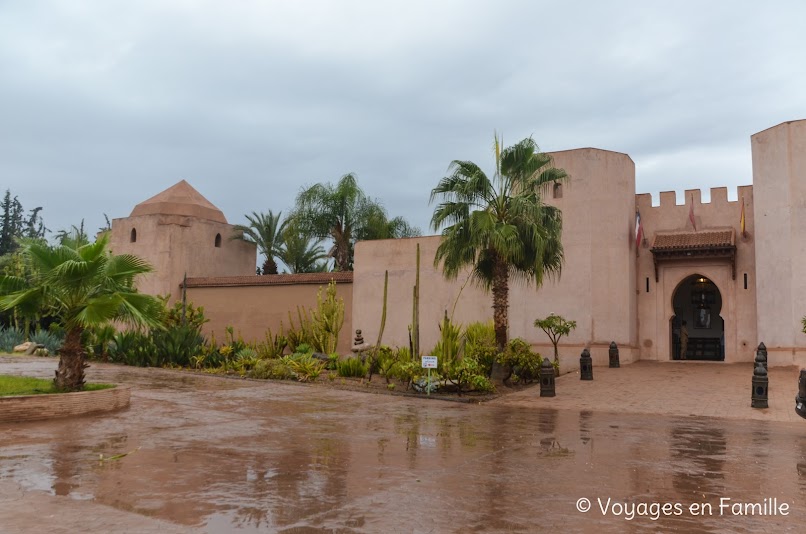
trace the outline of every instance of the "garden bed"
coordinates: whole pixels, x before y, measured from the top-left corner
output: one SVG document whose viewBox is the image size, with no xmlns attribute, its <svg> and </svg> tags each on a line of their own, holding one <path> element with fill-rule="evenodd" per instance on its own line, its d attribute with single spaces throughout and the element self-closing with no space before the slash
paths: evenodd
<svg viewBox="0 0 806 534">
<path fill-rule="evenodd" d="M 23 377 L 0 376 L 0 423 L 26 422 L 115 411 L 130 406 L 130 390 L 128 386 L 100 384 L 90 385 L 88 390 L 69 393 L 59 393 L 52 390 L 52 382 L 48 380 Z"/>
<path fill-rule="evenodd" d="M 289 384 L 366 393 L 450 401 L 464 403 L 483 403 L 513 393 L 540 386 L 538 382 L 500 387 L 494 392 L 485 393 L 472 391 L 460 393 L 454 391 L 448 392 L 438 390 L 429 394 L 417 392 L 412 387 L 406 388 L 407 384 L 395 379 L 389 381 L 395 388 L 390 388 L 383 376 L 374 375 L 370 382 L 365 378 L 345 377 L 339 376 L 336 371 L 324 371 L 317 379 L 310 381 L 301 381 L 290 379 L 253 378 L 235 373 L 225 373 L 185 368 L 162 368 L 166 370 L 174 370 L 207 376 L 219 377 L 236 380 L 245 380 L 255 382 L 267 382 Z"/>
</svg>

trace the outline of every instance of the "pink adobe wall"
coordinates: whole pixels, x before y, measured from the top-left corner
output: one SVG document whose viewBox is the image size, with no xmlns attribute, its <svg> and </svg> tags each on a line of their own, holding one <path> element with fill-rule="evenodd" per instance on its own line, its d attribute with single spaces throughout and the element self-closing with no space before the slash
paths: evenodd
<svg viewBox="0 0 806 534">
<path fill-rule="evenodd" d="M 579 327 L 561 343 L 561 367 L 565 370 L 577 368 L 581 349 L 589 345 L 596 365 L 606 364 L 608 344 L 614 340 L 620 345 L 622 361 L 628 362 L 637 357 L 635 310 L 635 263 L 630 254 L 630 235 L 634 214 L 634 164 L 627 155 L 596 149 L 587 148 L 553 153 L 556 166 L 566 169 L 571 174 L 571 182 L 564 187 L 562 198 L 545 200 L 563 209 L 563 241 L 566 259 L 560 280 L 547 280 L 539 290 L 513 282 L 510 288 L 510 338 L 523 337 L 542 353 L 549 354 L 553 351 L 544 333 L 534 328 L 533 320 L 553 312 L 577 321 Z M 362 328 L 367 339 L 375 339 L 380 323 L 384 270 L 389 269 L 389 303 L 384 342 L 391 345 L 407 346 L 411 312 L 416 243 L 422 246 L 421 285 L 421 344 L 424 351 L 431 351 L 439 336 L 438 323 L 446 309 L 450 315 L 456 301 L 455 321 L 464 324 L 492 319 L 491 296 L 471 283 L 461 290 L 468 276 L 464 274 L 454 281 L 447 281 L 433 263 L 440 236 L 419 238 L 362 242 L 356 244 L 353 317 L 354 328 Z"/>
<path fill-rule="evenodd" d="M 711 188 L 711 201 L 703 204 L 700 190 L 685 191 L 685 204 L 677 205 L 675 192 L 661 192 L 659 206 L 652 207 L 650 194 L 636 195 L 636 206 L 641 215 L 646 241 L 638 250 L 637 292 L 637 314 L 641 359 L 658 360 L 671 360 L 671 338 L 670 321 L 674 314 L 672 303 L 677 286 L 686 278 L 699 273 L 715 282 L 724 302 L 720 313 L 725 325 L 725 362 L 752 361 L 758 342 L 756 332 L 756 315 L 755 220 L 753 212 L 753 186 L 738 187 L 738 201 L 727 201 L 727 188 Z M 657 283 L 651 248 L 655 233 L 667 231 L 694 232 L 689 216 L 692 199 L 698 231 L 720 228 L 733 228 L 736 236 L 736 280 L 732 278 L 730 265 L 725 261 L 698 258 L 689 262 L 659 263 Z M 745 202 L 746 238 L 740 235 L 741 198 Z M 748 275 L 748 288 L 744 289 L 744 273 Z M 646 278 L 649 278 L 649 292 L 646 291 Z"/>
<path fill-rule="evenodd" d="M 297 325 L 297 306 L 310 309 L 317 305 L 317 292 L 329 283 L 321 278 L 323 274 L 315 273 L 312 277 L 320 279 L 310 283 L 301 283 L 285 285 L 260 285 L 270 277 L 251 275 L 252 284 L 239 282 L 239 285 L 229 285 L 227 278 L 220 278 L 217 286 L 215 279 L 209 280 L 211 284 L 201 287 L 193 287 L 193 280 L 188 281 L 187 299 L 195 305 L 204 307 L 205 316 L 210 320 L 203 328 L 203 333 L 209 339 L 213 333 L 219 344 L 225 339 L 225 327 L 230 326 L 248 342 L 262 342 L 269 327 L 275 335 L 282 325 L 287 328 L 289 324 L 289 311 Z M 354 334 L 351 327 L 353 303 L 351 282 L 337 282 L 337 296 L 345 302 L 345 317 L 338 344 L 338 351 L 342 354 L 349 354 Z M 281 277 L 290 275 L 273 275 Z"/>
<path fill-rule="evenodd" d="M 806 120 L 783 123 L 751 136 L 757 234 L 758 302 L 757 326 L 760 337 L 767 347 L 770 364 L 796 364 L 806 367 L 806 336 L 802 332 L 801 318 L 806 314 L 806 239 L 804 235 L 806 231 Z"/>
<path fill-rule="evenodd" d="M 228 224 L 180 215 L 143 215 L 112 220 L 111 249 L 115 254 L 131 253 L 145 259 L 151 263 L 155 271 L 138 281 L 138 288 L 145 293 L 157 295 L 171 294 L 173 302 L 179 295 L 177 289 L 186 271 L 188 277 L 201 276 L 224 276 L 255 275 L 256 245 L 238 240 L 230 240 L 234 227 Z M 130 242 L 131 229 L 136 229 L 137 239 L 135 243 Z M 221 234 L 221 247 L 214 247 L 217 234 Z"/>
</svg>

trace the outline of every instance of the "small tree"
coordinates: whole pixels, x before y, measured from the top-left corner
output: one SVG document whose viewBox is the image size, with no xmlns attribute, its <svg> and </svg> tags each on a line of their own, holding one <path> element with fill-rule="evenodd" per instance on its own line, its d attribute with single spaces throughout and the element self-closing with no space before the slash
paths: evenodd
<svg viewBox="0 0 806 534">
<path fill-rule="evenodd" d="M 576 321 L 568 320 L 561 316 L 552 313 L 547 317 L 543 319 L 535 319 L 534 326 L 544 331 L 550 339 L 554 348 L 554 361 L 558 362 L 558 344 L 560 339 L 564 336 L 568 336 L 573 329 L 577 326 Z"/>
<path fill-rule="evenodd" d="M 112 255 L 108 250 L 108 233 L 94 243 L 76 247 L 60 245 L 52 247 L 39 242 L 31 242 L 23 246 L 20 253 L 31 269 L 31 278 L 9 275 L 0 276 L 0 310 L 41 310 L 41 314 L 56 318 L 66 331 L 65 340 L 59 352 L 60 356 L 55 382 L 56 388 L 62 391 L 81 391 L 84 386 L 85 352 L 81 334 L 86 330 L 104 326 L 119 320 L 134 326 L 159 327 L 162 316 L 162 306 L 158 299 L 149 295 L 138 293 L 135 287 L 135 278 L 152 271 L 152 267 L 145 261 L 133 255 Z"/>
</svg>

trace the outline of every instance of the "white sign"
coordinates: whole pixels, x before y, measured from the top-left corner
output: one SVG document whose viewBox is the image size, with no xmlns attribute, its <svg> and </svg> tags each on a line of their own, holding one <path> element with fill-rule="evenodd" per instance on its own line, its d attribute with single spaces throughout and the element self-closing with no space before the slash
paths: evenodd
<svg viewBox="0 0 806 534">
<path fill-rule="evenodd" d="M 437 368 L 437 356 L 422 356 L 422 368 L 435 369 Z"/>
</svg>

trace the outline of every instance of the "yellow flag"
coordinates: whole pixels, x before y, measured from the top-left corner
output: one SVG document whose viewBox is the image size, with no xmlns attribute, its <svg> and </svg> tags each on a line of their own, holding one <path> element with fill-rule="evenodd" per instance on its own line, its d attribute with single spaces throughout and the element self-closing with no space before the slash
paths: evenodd
<svg viewBox="0 0 806 534">
<path fill-rule="evenodd" d="M 745 209 L 744 200 L 742 196 L 742 202 L 740 220 L 740 226 L 742 238 L 746 236 L 745 225 L 746 224 L 745 219 Z"/>
</svg>

